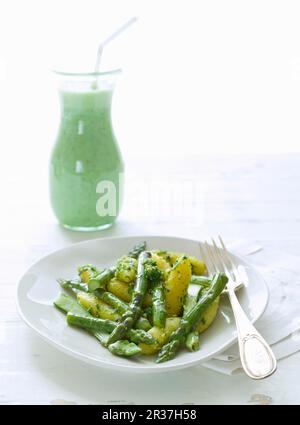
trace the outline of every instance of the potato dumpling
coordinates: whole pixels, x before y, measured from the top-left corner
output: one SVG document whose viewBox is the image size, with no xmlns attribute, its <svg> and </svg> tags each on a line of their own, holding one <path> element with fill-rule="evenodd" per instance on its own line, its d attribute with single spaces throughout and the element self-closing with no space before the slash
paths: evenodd
<svg viewBox="0 0 300 425">
<path fill-rule="evenodd" d="M 116 313 L 115 309 L 108 305 L 97 297 L 97 296 L 91 293 L 88 293 L 81 291 L 77 293 L 77 299 L 81 306 L 85 308 L 89 313 L 96 317 L 103 319 L 108 319 L 114 321 L 120 320 L 120 315 Z"/>
<path fill-rule="evenodd" d="M 107 285 L 107 290 L 122 300 L 128 303 L 130 302 L 131 298 L 131 290 L 130 292 L 131 285 L 125 282 L 118 280 L 117 278 L 113 278 Z"/>
<path fill-rule="evenodd" d="M 115 278 L 113 278 L 107 285 L 107 290 L 122 300 L 128 303 L 131 301 L 132 285 L 128 283 L 119 280 Z M 144 300 L 144 306 L 147 307 L 152 305 L 152 298 L 150 294 L 151 293 L 146 293 Z"/>
<path fill-rule="evenodd" d="M 215 320 L 219 307 L 220 301 L 220 297 L 217 297 L 209 307 L 207 308 L 199 322 L 196 328 L 196 330 L 200 333 L 204 332 L 213 322 Z"/>
<path fill-rule="evenodd" d="M 191 263 L 187 257 L 183 256 L 178 259 L 171 270 L 165 283 L 165 296 L 167 315 L 168 317 L 175 316 L 179 316 L 182 314 L 183 304 L 184 299 L 187 293 L 188 288 L 191 278 Z"/>
<path fill-rule="evenodd" d="M 167 342 L 170 336 L 178 327 L 181 319 L 177 317 L 166 318 L 166 323 L 164 328 L 159 328 L 155 326 L 151 328 L 148 332 L 157 340 L 157 343 L 150 345 L 144 343 L 140 343 L 139 346 L 142 350 L 142 354 L 149 355 L 154 354 L 159 351 L 162 346 Z"/>
<path fill-rule="evenodd" d="M 161 271 L 166 272 L 169 270 L 170 270 L 170 265 L 163 257 L 158 255 L 154 252 L 151 252 L 151 256 L 154 261 L 156 262 L 157 266 Z"/>
<path fill-rule="evenodd" d="M 179 257 L 184 255 L 185 254 L 181 253 L 170 251 L 159 250 L 156 250 L 152 251 L 154 254 L 164 259 L 169 265 L 173 266 L 176 261 L 178 258 Z"/>
<path fill-rule="evenodd" d="M 197 275 L 206 275 L 207 273 L 207 269 L 205 263 L 201 260 L 193 256 L 190 256 L 188 257 L 191 263 L 192 269 L 192 274 Z"/>
<path fill-rule="evenodd" d="M 92 276 L 90 271 L 88 270 L 84 270 L 86 271 L 81 272 L 79 276 L 80 276 L 80 278 L 81 282 L 86 283 L 88 283 L 89 280 Z"/>
<path fill-rule="evenodd" d="M 193 256 L 189 256 L 183 253 L 170 251 L 155 251 L 156 255 L 157 255 L 163 258 L 164 258 L 172 267 L 179 257 L 183 256 L 187 256 L 191 264 L 192 268 L 192 274 L 199 275 L 203 275 L 207 274 L 207 271 L 205 263 L 201 260 Z"/>
<path fill-rule="evenodd" d="M 95 266 L 91 264 L 89 264 L 82 266 L 78 267 L 78 272 L 81 282 L 86 283 L 88 283 L 89 279 L 90 279 L 95 276 L 98 272 L 96 266 Z"/>
<path fill-rule="evenodd" d="M 131 257 L 125 255 L 120 258 L 117 263 L 116 268 L 115 276 L 117 279 L 127 283 L 133 282 L 135 280 L 137 271 L 137 260 Z"/>
</svg>

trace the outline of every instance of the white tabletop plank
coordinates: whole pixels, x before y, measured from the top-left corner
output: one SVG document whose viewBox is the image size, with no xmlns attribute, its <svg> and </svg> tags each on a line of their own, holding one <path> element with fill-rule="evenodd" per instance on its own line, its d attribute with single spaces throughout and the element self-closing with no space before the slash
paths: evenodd
<svg viewBox="0 0 300 425">
<path fill-rule="evenodd" d="M 148 161 L 132 160 L 127 162 L 125 203 L 118 223 L 112 228 L 101 233 L 82 234 L 64 230 L 56 222 L 49 207 L 46 174 L 41 173 L 41 178 L 37 180 L 34 171 L 29 172 L 26 179 L 15 178 L 8 181 L 4 189 L 3 198 L 6 202 L 2 212 L 2 225 L 0 247 L 1 272 L 0 285 L 0 403 L 154 403 L 245 403 L 254 404 L 283 403 L 300 403 L 297 377 L 300 372 L 300 353 L 280 362 L 278 372 L 272 377 L 261 382 L 251 381 L 243 375 L 229 377 L 198 367 L 186 370 L 153 376 L 118 373 L 86 365 L 57 351 L 39 338 L 21 321 L 16 310 L 14 298 L 16 281 L 30 264 L 51 251 L 85 239 L 113 235 L 156 234 L 203 238 L 211 234 L 222 233 L 228 242 L 240 239 L 258 242 L 265 247 L 277 247 L 298 256 L 300 248 L 300 156 L 286 156 L 210 157 L 165 161 L 152 159 Z"/>
</svg>

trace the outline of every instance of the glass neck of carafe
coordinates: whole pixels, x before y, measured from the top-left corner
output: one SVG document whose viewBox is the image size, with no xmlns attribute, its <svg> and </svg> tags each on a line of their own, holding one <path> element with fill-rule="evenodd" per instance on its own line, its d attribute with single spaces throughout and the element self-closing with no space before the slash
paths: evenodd
<svg viewBox="0 0 300 425">
<path fill-rule="evenodd" d="M 58 77 L 58 88 L 62 115 L 79 114 L 86 114 L 84 113 L 94 114 L 106 112 L 110 113 L 113 92 L 115 87 L 116 79 L 121 72 L 120 70 L 116 70 L 105 73 L 77 74 L 56 73 Z"/>
</svg>

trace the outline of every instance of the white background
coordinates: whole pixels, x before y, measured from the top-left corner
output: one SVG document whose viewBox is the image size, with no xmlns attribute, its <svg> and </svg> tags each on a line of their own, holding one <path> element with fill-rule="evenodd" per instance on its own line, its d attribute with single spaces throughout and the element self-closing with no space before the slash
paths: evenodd
<svg viewBox="0 0 300 425">
<path fill-rule="evenodd" d="M 122 67 L 123 73 L 116 87 L 112 113 L 115 130 L 125 161 L 133 173 L 131 157 L 137 157 L 142 162 L 152 157 L 154 171 L 156 166 L 155 158 L 167 158 L 165 171 L 169 169 L 172 158 L 196 158 L 204 154 L 286 153 L 300 152 L 300 1 L 254 1 L 132 0 L 1 0 L 0 5 L 0 128 L 1 150 L 0 182 L 2 199 L 14 198 L 16 221 L 20 215 L 18 197 L 24 198 L 31 207 L 42 198 L 48 204 L 48 164 L 59 121 L 59 107 L 53 68 L 68 71 L 93 71 L 98 43 L 134 15 L 139 17 L 138 22 L 104 51 L 102 70 Z M 19 193 L 12 193 L 8 183 L 21 182 Z M 8 220 L 13 220 L 8 202 L 2 202 L 2 212 L 6 207 Z"/>
<path fill-rule="evenodd" d="M 0 0 L 0 228 L 1 287 L 0 300 L 0 403 L 55 403 L 60 402 L 107 403 L 118 402 L 191 403 L 299 403 L 300 353 L 281 362 L 277 374 L 261 382 L 249 380 L 243 375 L 227 377 L 200 368 L 177 372 L 170 376 L 142 377 L 139 383 L 133 374 L 120 380 L 119 374 L 108 373 L 71 360 L 55 351 L 28 329 L 16 313 L 15 286 L 18 279 L 32 262 L 51 251 L 84 239 L 102 236 L 137 234 L 164 234 L 200 238 L 221 233 L 227 243 L 241 239 L 263 246 L 262 257 L 278 279 L 278 268 L 299 277 L 299 260 L 291 271 L 285 262 L 287 254 L 299 255 L 300 216 L 299 167 L 300 135 L 300 2 L 284 0 L 161 1 L 21 0 Z M 61 229 L 51 211 L 48 198 L 48 159 L 54 142 L 59 116 L 56 89 L 50 70 L 54 68 L 75 71 L 93 70 L 97 45 L 104 37 L 133 15 L 139 16 L 139 22 L 106 50 L 102 68 L 121 67 L 125 70 L 116 90 L 113 111 L 114 124 L 127 166 L 125 203 L 117 225 L 102 233 L 82 234 Z M 168 187 L 183 185 L 187 180 L 198 183 L 196 195 L 185 190 L 186 208 L 180 217 L 175 216 L 181 201 L 177 191 L 171 192 Z M 153 198 L 147 198 L 145 183 L 154 185 Z M 204 153 L 227 153 L 227 157 L 214 155 L 201 158 Z M 273 250 L 279 253 L 271 262 Z M 162 214 L 169 207 L 174 213 Z M 133 155 L 146 159 L 132 160 Z M 134 191 L 138 184 L 142 191 Z M 239 153 L 252 153 L 243 157 Z"/>
<path fill-rule="evenodd" d="M 98 42 L 131 16 L 139 16 L 137 24 L 107 49 L 103 59 L 103 68 L 122 67 L 124 72 L 116 91 L 113 112 L 115 128 L 125 159 L 128 155 L 174 156 L 207 153 L 300 152 L 300 24 L 300 3 L 296 1 L 214 1 L 181 1 L 49 0 L 2 0 L 0 6 L 0 107 L 2 160 L 11 167 L 12 160 L 19 168 L 24 162 L 24 154 L 27 153 L 26 161 L 40 162 L 47 169 L 47 156 L 55 137 L 58 115 L 58 107 L 51 69 L 56 68 L 74 71 L 92 71 Z"/>
</svg>

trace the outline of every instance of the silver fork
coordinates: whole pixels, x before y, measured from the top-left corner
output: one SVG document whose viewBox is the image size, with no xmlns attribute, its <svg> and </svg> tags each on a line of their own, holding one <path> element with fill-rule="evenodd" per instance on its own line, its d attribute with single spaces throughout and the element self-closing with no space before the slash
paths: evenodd
<svg viewBox="0 0 300 425">
<path fill-rule="evenodd" d="M 235 318 L 240 356 L 242 365 L 244 370 L 248 376 L 254 379 L 262 379 L 274 373 L 277 367 L 276 359 L 270 347 L 260 334 L 255 328 L 250 321 L 243 310 L 236 296 L 235 291 L 243 285 L 238 268 L 229 254 L 221 237 L 218 237 L 222 248 L 219 248 L 213 238 L 210 246 L 205 240 L 204 244 L 199 244 L 200 251 L 207 266 L 209 274 L 221 271 L 226 273 L 228 280 L 225 292 L 227 292 Z"/>
</svg>

